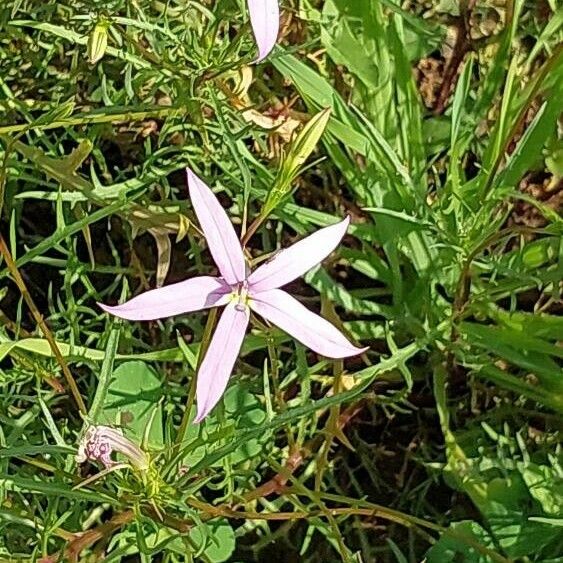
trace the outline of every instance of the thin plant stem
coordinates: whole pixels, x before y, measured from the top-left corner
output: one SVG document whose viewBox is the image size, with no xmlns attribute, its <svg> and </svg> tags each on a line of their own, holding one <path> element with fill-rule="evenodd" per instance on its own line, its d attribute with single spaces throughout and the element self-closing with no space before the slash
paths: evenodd
<svg viewBox="0 0 563 563">
<path fill-rule="evenodd" d="M 283 412 L 288 408 L 284 400 L 283 394 L 280 389 L 279 372 L 278 358 L 273 339 L 271 333 L 271 331 L 268 327 L 267 332 L 267 346 L 270 363 L 270 373 L 276 402 L 281 412 Z M 288 444 L 291 452 L 295 446 L 295 440 L 291 431 L 291 427 L 288 425 L 287 432 Z"/>
<path fill-rule="evenodd" d="M 250 239 L 261 225 L 265 218 L 261 215 L 257 216 L 246 231 L 241 240 L 241 244 L 244 248 Z"/>
<path fill-rule="evenodd" d="M 151 118 L 154 119 L 163 119 L 170 116 L 179 115 L 188 111 L 186 107 L 180 106 L 175 106 L 167 107 L 158 106 L 144 110 L 132 110 L 123 107 L 121 112 L 106 112 L 78 113 L 63 119 L 50 122 L 7 125 L 0 127 L 0 135 L 25 132 L 32 130 L 38 130 L 42 131 L 59 128 L 68 128 L 74 126 L 79 126 L 89 124 L 114 123 L 120 123 L 140 121 Z"/>
<path fill-rule="evenodd" d="M 361 501 L 356 502 L 366 506 L 331 507 L 326 509 L 332 517 L 343 516 L 361 516 L 373 518 L 379 518 L 397 523 L 408 528 L 412 528 L 416 530 L 420 527 L 443 533 L 465 543 L 481 553 L 489 556 L 491 560 L 500 563 L 510 563 L 510 560 L 502 556 L 493 550 L 482 545 L 472 537 L 407 514 L 383 506 Z M 223 517 L 231 519 L 263 520 L 268 521 L 291 521 L 327 517 L 326 511 L 320 510 L 267 513 L 232 509 L 224 506 L 214 506 L 191 498 L 189 504 L 212 517 Z M 331 495 L 322 494 L 322 498 L 327 498 Z"/>
<path fill-rule="evenodd" d="M 185 408 L 179 429 L 175 441 L 176 446 L 181 445 L 184 440 L 188 425 L 190 413 L 195 400 L 197 385 L 197 373 L 210 343 L 213 330 L 215 326 L 217 317 L 217 309 L 213 307 L 210 311 L 204 331 L 199 351 L 195 373 L 190 382 L 190 386 Z"/>
<path fill-rule="evenodd" d="M 100 412 L 106 398 L 113 371 L 114 360 L 116 355 L 119 342 L 120 332 L 120 326 L 119 322 L 113 322 L 105 351 L 104 359 L 100 370 L 97 388 L 89 412 L 89 417 L 93 423 L 97 423 Z"/>
</svg>

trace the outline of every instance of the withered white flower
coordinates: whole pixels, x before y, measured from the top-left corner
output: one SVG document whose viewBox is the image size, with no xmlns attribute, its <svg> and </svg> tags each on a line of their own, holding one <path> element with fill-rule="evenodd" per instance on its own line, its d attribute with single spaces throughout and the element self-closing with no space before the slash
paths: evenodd
<svg viewBox="0 0 563 563">
<path fill-rule="evenodd" d="M 80 442 L 76 459 L 78 463 L 83 463 L 88 460 L 91 461 L 100 461 L 107 470 L 118 463 L 110 457 L 114 451 L 120 453 L 126 457 L 134 467 L 142 471 L 146 471 L 149 466 L 149 459 L 147 454 L 136 444 L 124 436 L 122 430 L 102 425 L 97 426 L 93 425 L 88 428 Z"/>
</svg>

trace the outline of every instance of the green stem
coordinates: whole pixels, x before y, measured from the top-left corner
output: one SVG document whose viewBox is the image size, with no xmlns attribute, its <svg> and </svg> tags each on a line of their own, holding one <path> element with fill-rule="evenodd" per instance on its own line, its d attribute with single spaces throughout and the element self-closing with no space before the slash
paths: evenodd
<svg viewBox="0 0 563 563">
<path fill-rule="evenodd" d="M 197 384 L 197 373 L 210 343 L 213 330 L 215 326 L 217 315 L 217 309 L 213 307 L 210 311 L 204 331 L 200 347 L 197 361 L 196 370 L 192 378 L 184 412 L 175 442 L 176 446 L 181 445 L 184 440 L 188 425 L 191 410 L 195 400 Z"/>
<path fill-rule="evenodd" d="M 241 244 L 243 248 L 244 248 L 250 239 L 261 225 L 265 218 L 264 216 L 260 215 L 256 217 L 245 233 L 241 240 Z"/>
<path fill-rule="evenodd" d="M 45 130 L 90 124 L 130 122 L 137 122 L 150 118 L 157 119 L 188 112 L 187 108 L 183 106 L 177 106 L 167 107 L 158 106 L 140 111 L 129 111 L 124 107 L 121 112 L 103 113 L 79 113 L 73 116 L 67 118 L 46 123 L 30 123 L 10 125 L 0 127 L 0 135 L 3 135 L 34 130 Z"/>
<path fill-rule="evenodd" d="M 90 421 L 96 425 L 99 421 L 99 416 L 107 395 L 113 371 L 114 361 L 117 352 L 121 330 L 120 322 L 113 321 L 112 323 L 103 361 L 100 371 L 97 388 L 88 414 Z"/>
</svg>

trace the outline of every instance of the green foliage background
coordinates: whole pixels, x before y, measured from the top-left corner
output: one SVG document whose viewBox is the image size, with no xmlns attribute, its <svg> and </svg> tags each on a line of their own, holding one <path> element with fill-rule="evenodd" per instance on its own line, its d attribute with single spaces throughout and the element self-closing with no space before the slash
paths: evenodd
<svg viewBox="0 0 563 563">
<path fill-rule="evenodd" d="M 5 242 L 0 269 L 0 556 L 7 560 L 206 561 L 559 561 L 563 548 L 563 475 L 559 437 L 563 407 L 561 291 L 562 267 L 560 202 L 562 163 L 561 129 L 563 8 L 558 0 L 522 1 L 283 0 L 281 42 L 265 63 L 251 66 L 254 50 L 244 1 L 116 0 L 109 2 L 6 0 L 0 7 L 0 231 Z M 214 271 L 189 203 L 183 173 L 189 165 L 215 188 L 239 231 L 263 214 L 271 213 L 247 245 L 257 258 L 349 213 L 354 221 L 343 244 L 332 257 L 291 287 L 292 292 L 371 350 L 344 363 L 319 358 L 282 333 L 255 321 L 222 404 L 202 425 L 191 425 L 190 397 L 201 344 L 206 342 L 215 317 L 196 313 L 156 323 L 121 323 L 100 312 L 95 302 L 115 303 L 164 281 L 168 283 Z M 93 465 L 78 467 L 73 457 L 86 423 L 117 425 L 151 454 L 151 470 L 145 475 L 126 467 L 84 483 L 101 469 Z M 324 135 L 297 178 L 289 174 L 295 131 L 324 108 L 332 109 Z"/>
</svg>

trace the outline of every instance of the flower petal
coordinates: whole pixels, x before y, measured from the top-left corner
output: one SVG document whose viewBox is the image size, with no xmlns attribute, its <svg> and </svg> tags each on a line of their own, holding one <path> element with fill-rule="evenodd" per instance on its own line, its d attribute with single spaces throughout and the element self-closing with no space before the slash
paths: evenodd
<svg viewBox="0 0 563 563">
<path fill-rule="evenodd" d="M 283 290 L 273 289 L 253 295 L 249 303 L 251 309 L 286 332 L 317 353 L 330 358 L 341 358 L 361 354 L 369 348 L 359 348 L 350 343 L 344 335 L 333 325 L 318 315 L 310 311 L 298 301 Z"/>
<path fill-rule="evenodd" d="M 237 309 L 238 302 L 232 300 L 223 312 L 197 375 L 197 415 L 193 422 L 199 422 L 210 412 L 220 399 L 225 390 L 236 359 L 241 347 L 249 321 L 249 310 L 247 306 L 241 310 Z"/>
<path fill-rule="evenodd" d="M 110 306 L 98 303 L 103 310 L 117 317 L 129 320 L 138 321 L 154 320 L 225 304 L 232 289 L 222 279 L 209 276 L 201 276 L 145 292 L 120 305 Z"/>
<path fill-rule="evenodd" d="M 227 283 L 233 285 L 244 280 L 246 276 L 246 265 L 242 249 L 232 224 L 224 210 L 210 188 L 194 173 L 189 169 L 187 169 L 188 186 L 193 207 L 205 236 L 212 256 L 221 274 Z"/>
<path fill-rule="evenodd" d="M 319 230 L 289 247 L 280 251 L 270 260 L 253 272 L 248 279 L 250 293 L 255 292 L 260 292 L 281 287 L 305 273 L 320 262 L 336 248 L 346 232 L 349 222 L 348 216 L 343 221 Z"/>
<path fill-rule="evenodd" d="M 280 15 L 278 0 L 248 0 L 248 6 L 251 24 L 258 48 L 259 54 L 255 62 L 259 62 L 268 56 L 275 45 L 279 31 Z"/>
</svg>

